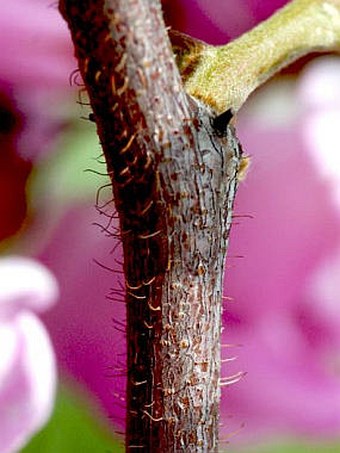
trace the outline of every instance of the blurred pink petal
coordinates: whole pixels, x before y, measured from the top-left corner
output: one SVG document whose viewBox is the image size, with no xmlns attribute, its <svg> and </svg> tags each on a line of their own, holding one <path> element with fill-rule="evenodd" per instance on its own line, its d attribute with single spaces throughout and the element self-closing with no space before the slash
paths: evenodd
<svg viewBox="0 0 340 453">
<path fill-rule="evenodd" d="M 206 0 L 196 0 L 200 8 L 214 24 L 216 24 L 224 33 L 228 33 L 228 36 L 235 37 L 255 25 L 256 21 L 252 9 L 247 4 L 247 0 L 216 1 Z M 230 20 L 231 16 L 234 20 Z"/>
<path fill-rule="evenodd" d="M 212 44 L 224 44 L 230 40 L 235 38 L 250 29 L 259 22 L 267 18 L 280 7 L 286 4 L 289 0 L 274 0 L 270 1 L 246 0 L 178 0 L 174 4 L 170 2 L 167 8 L 175 11 L 169 14 L 171 18 L 171 23 L 174 27 L 193 35 Z"/>
<path fill-rule="evenodd" d="M 228 262 L 230 267 L 226 274 L 225 293 L 234 298 L 235 302 L 228 305 L 224 316 L 226 328 L 223 340 L 228 343 L 241 343 L 244 347 L 231 349 L 230 353 L 240 357 L 232 366 L 248 372 L 242 382 L 226 390 L 222 400 L 223 414 L 228 414 L 232 417 L 225 429 L 231 431 L 246 423 L 239 436 L 240 439 L 254 440 L 264 435 L 337 435 L 340 418 L 340 381 L 328 369 L 324 359 L 329 347 L 330 325 L 319 323 L 306 300 L 305 284 L 315 267 L 329 252 L 339 239 L 340 225 L 330 202 L 327 188 L 319 180 L 297 133 L 276 130 L 258 131 L 248 129 L 242 133 L 244 146 L 253 156 L 253 167 L 238 194 L 236 214 L 251 214 L 253 219 L 238 219 L 232 231 Z M 234 255 L 244 255 L 243 260 L 234 259 Z"/>
<path fill-rule="evenodd" d="M 50 149 L 54 138 L 64 124 L 69 118 L 65 108 L 65 104 L 73 93 L 69 86 L 69 77 L 73 70 L 78 67 L 73 55 L 72 45 L 67 27 L 58 10 L 56 2 L 48 0 L 14 0 L 2 4 L 0 19 L 0 35 L 1 55 L 0 76 L 1 90 L 14 99 L 17 107 L 24 117 L 24 127 L 21 133 L 17 138 L 18 152 L 26 159 L 33 160 Z"/>
<path fill-rule="evenodd" d="M 13 0 L 9 2 L 3 2 L 1 7 L 0 26 L 1 60 L 0 77 L 3 81 L 7 80 L 15 89 L 24 88 L 29 91 L 38 87 L 43 91 L 64 87 L 67 76 L 75 66 L 75 62 L 72 58 L 72 45 L 66 25 L 58 11 L 56 2 L 52 0 Z"/>
<path fill-rule="evenodd" d="M 340 123 L 340 63 L 339 58 L 333 57 L 327 57 L 317 60 L 311 64 L 303 75 L 300 85 L 299 97 L 304 108 L 304 116 L 302 124 L 302 134 L 311 156 L 323 180 L 330 185 L 332 192 L 332 198 L 336 205 L 337 210 L 340 206 L 340 168 L 339 135 L 338 131 Z"/>
<path fill-rule="evenodd" d="M 306 293 L 309 303 L 309 309 L 318 321 L 319 326 L 326 325 L 330 336 L 332 340 L 333 351 L 330 350 L 329 359 L 336 363 L 340 364 L 340 331 L 339 327 L 340 323 L 340 286 L 339 282 L 340 262 L 340 254 L 339 243 L 336 249 L 319 264 L 307 282 L 306 289 Z"/>
<path fill-rule="evenodd" d="M 56 301 L 58 294 L 58 286 L 55 279 L 47 268 L 37 262 L 32 263 L 32 260 L 23 258 L 9 257 L 1 262 L 0 273 L 0 317 L 3 321 L 10 312 L 14 317 L 23 310 L 33 311 L 39 313 L 49 309 Z"/>
<path fill-rule="evenodd" d="M 225 287 L 225 293 L 236 301 L 227 306 L 224 316 L 226 328 L 223 340 L 228 343 L 241 343 L 243 347 L 224 351 L 239 356 L 239 360 L 226 367 L 225 374 L 235 372 L 235 367 L 249 372 L 239 384 L 226 390 L 222 402 L 223 414 L 229 414 L 231 418 L 225 422 L 225 430 L 233 431 L 246 423 L 238 438 L 252 442 L 264 436 L 280 435 L 318 437 L 337 437 L 340 421 L 339 332 L 340 304 L 335 301 L 340 287 L 336 269 L 339 262 L 340 230 L 340 213 L 332 198 L 335 187 L 324 176 L 325 155 L 319 159 L 311 158 L 316 149 L 316 142 L 306 138 L 306 128 L 315 104 L 309 98 L 305 108 L 299 98 L 300 108 L 291 122 L 287 117 L 287 127 L 267 121 L 267 126 L 248 115 L 245 109 L 239 120 L 239 134 L 246 152 L 252 154 L 252 167 L 245 182 L 241 185 L 236 202 L 236 223 L 232 230 Z M 305 89 L 302 85 L 292 89 L 290 96 L 291 103 Z M 336 127 L 334 123 L 331 134 L 335 138 Z M 335 108 L 332 102 L 321 107 Z M 232 257 L 239 255 L 245 256 L 241 261 Z M 277 95 L 274 84 L 271 96 Z M 316 80 L 314 86 L 323 84 Z M 335 252 L 338 256 L 330 261 Z M 336 90 L 333 84 L 334 95 L 336 99 Z M 267 115 L 271 115 L 269 104 Z"/>
<path fill-rule="evenodd" d="M 0 259 L 0 343 L 2 347 L 0 365 L 0 453 L 8 453 L 16 451 L 24 445 L 36 431 L 40 429 L 50 416 L 53 406 L 56 384 L 56 366 L 52 346 L 47 332 L 39 319 L 30 310 L 42 311 L 53 304 L 58 294 L 57 284 L 53 276 L 41 265 L 35 261 L 16 257 Z"/>
<path fill-rule="evenodd" d="M 299 82 L 299 97 L 304 106 L 310 109 L 328 110 L 333 107 L 339 108 L 340 100 L 340 89 L 339 85 L 340 75 L 340 62 L 338 57 L 334 56 L 318 57 L 316 60 L 310 63 L 304 72 Z"/>
</svg>

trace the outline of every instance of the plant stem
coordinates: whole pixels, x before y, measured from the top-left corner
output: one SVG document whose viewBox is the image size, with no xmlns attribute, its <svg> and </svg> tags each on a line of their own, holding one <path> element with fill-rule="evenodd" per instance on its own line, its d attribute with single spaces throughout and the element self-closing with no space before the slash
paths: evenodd
<svg viewBox="0 0 340 453">
<path fill-rule="evenodd" d="M 154 0 L 61 0 L 60 9 L 70 28 L 81 73 L 89 95 L 112 182 L 116 208 L 119 214 L 124 254 L 124 269 L 126 284 L 127 330 L 127 388 L 126 451 L 163 452 L 214 452 L 218 449 L 221 307 L 224 265 L 241 153 L 233 128 L 228 124 L 229 116 L 216 121 L 212 111 L 189 97 L 184 92 L 163 21 L 159 2 Z"/>
<path fill-rule="evenodd" d="M 185 84 L 187 92 L 196 98 L 200 99 L 220 113 L 232 108 L 234 112 L 238 110 L 254 90 L 282 68 L 301 57 L 313 51 L 340 51 L 340 0 L 293 0 L 269 19 L 234 41 L 227 45 L 214 47 L 200 44 L 200 60 L 196 55 L 195 62 L 199 60 Z"/>
</svg>

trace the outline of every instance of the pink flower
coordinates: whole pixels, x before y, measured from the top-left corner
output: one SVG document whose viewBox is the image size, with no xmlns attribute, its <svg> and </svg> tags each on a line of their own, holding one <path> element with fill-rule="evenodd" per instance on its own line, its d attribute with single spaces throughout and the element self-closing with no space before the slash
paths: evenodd
<svg viewBox="0 0 340 453">
<path fill-rule="evenodd" d="M 8 453 L 16 451 L 23 446 L 34 433 L 39 430 L 49 417 L 53 406 L 56 383 L 56 367 L 53 350 L 47 332 L 36 314 L 47 310 L 56 300 L 58 293 L 56 280 L 48 270 L 37 262 L 24 258 L 13 257 L 0 259 L 0 343 L 1 347 L 0 364 L 0 453 Z"/>
</svg>

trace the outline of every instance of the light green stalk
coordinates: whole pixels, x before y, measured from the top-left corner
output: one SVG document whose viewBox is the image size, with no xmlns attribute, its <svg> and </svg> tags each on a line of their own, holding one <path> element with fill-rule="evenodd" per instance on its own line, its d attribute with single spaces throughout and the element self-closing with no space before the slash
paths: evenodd
<svg viewBox="0 0 340 453">
<path fill-rule="evenodd" d="M 253 91 L 280 69 L 302 56 L 313 51 L 340 51 L 340 0 L 294 0 L 269 19 L 234 41 L 227 45 L 215 47 L 199 44 L 191 50 L 195 54 L 194 65 L 185 81 L 185 86 L 188 93 L 201 100 L 212 107 L 217 113 L 221 113 L 230 108 L 237 111 Z"/>
</svg>

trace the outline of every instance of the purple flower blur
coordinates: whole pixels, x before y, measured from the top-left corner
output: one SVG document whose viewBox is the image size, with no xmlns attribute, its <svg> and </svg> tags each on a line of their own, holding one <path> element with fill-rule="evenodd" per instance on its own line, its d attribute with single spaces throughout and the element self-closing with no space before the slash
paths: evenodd
<svg viewBox="0 0 340 453">
<path fill-rule="evenodd" d="M 24 445 L 36 431 L 40 429 L 50 415 L 53 406 L 56 384 L 56 367 L 53 350 L 47 332 L 36 314 L 45 311 L 56 301 L 58 294 L 58 287 L 55 279 L 49 271 L 39 263 L 32 260 L 16 257 L 0 258 L 0 342 L 1 346 L 0 365 L 0 453 L 8 453 L 16 451 Z"/>
</svg>

